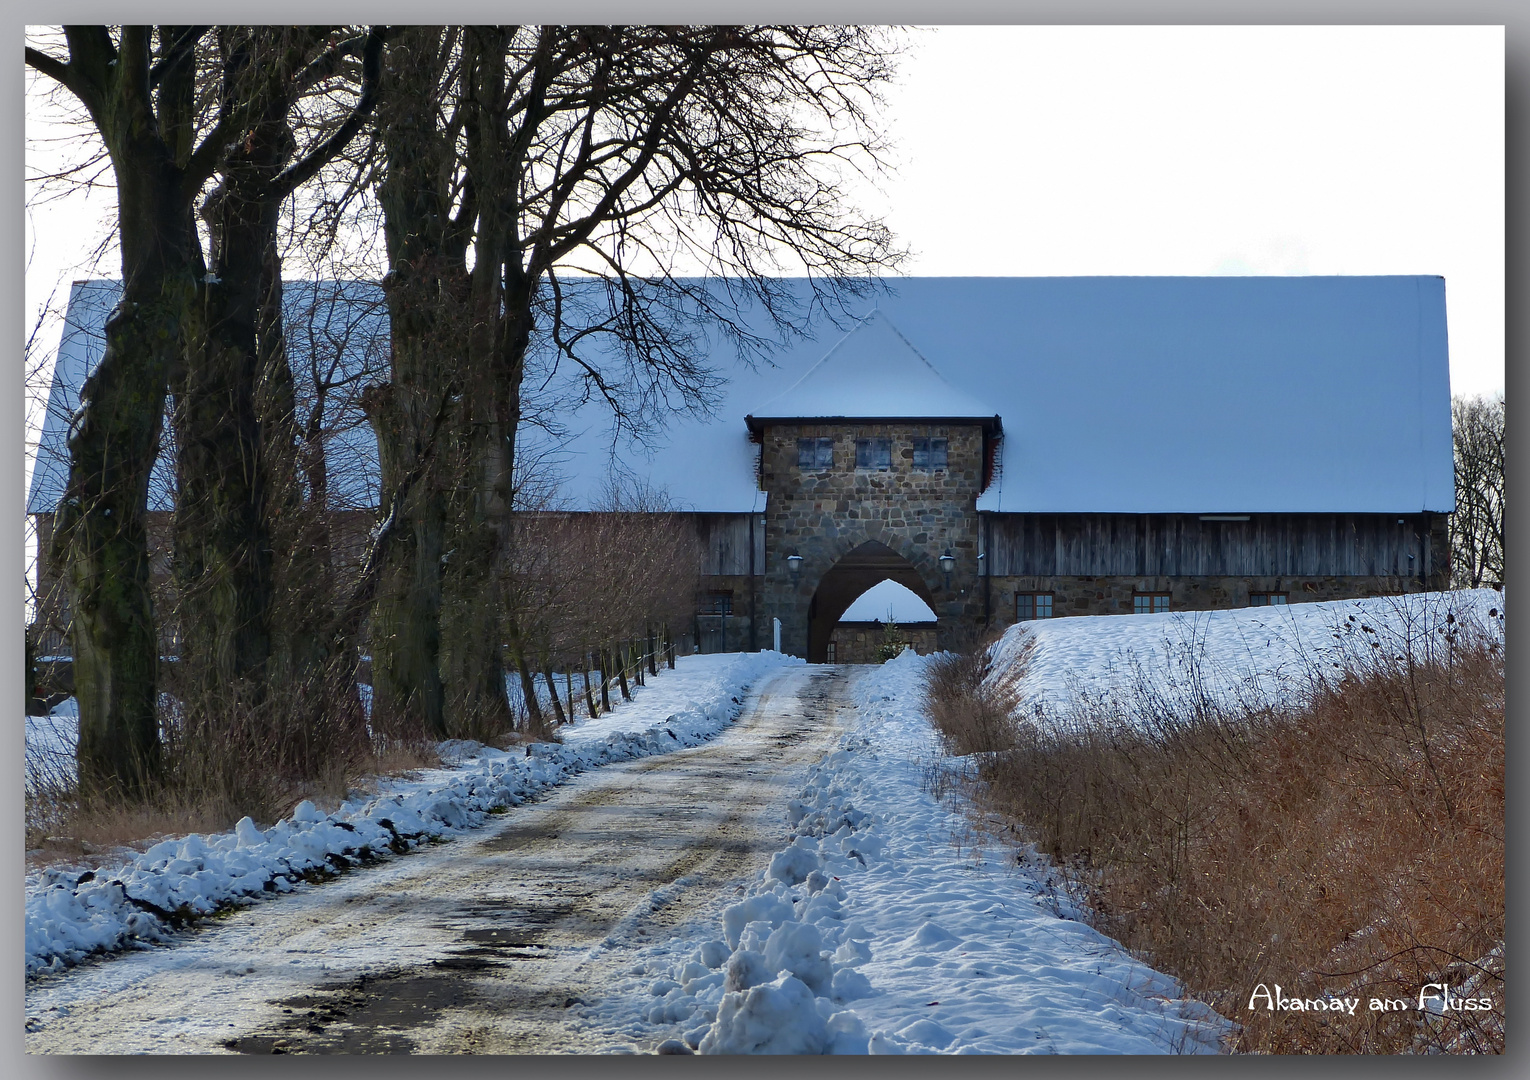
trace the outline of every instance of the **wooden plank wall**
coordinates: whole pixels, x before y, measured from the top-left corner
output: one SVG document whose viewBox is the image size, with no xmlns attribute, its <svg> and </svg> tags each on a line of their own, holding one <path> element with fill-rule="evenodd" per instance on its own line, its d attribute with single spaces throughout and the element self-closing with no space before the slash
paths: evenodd
<svg viewBox="0 0 1530 1080">
<path fill-rule="evenodd" d="M 750 547 L 750 520 L 754 519 L 754 551 L 753 574 L 763 574 L 765 566 L 765 530 L 761 515 L 746 513 L 697 513 L 692 515 L 701 549 L 701 575 L 747 575 L 751 573 Z"/>
<path fill-rule="evenodd" d="M 1415 575 L 1427 571 L 1429 523 L 1425 515 L 1298 514 L 1252 515 L 1249 521 L 1203 521 L 1193 515 L 1064 514 L 996 514 L 986 515 L 987 573 L 996 576 L 1288 576 Z"/>
</svg>

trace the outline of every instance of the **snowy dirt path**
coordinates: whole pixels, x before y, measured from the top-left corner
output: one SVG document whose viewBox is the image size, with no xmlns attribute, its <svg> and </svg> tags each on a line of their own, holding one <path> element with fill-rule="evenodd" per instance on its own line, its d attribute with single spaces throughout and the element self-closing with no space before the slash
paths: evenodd
<svg viewBox="0 0 1530 1080">
<path fill-rule="evenodd" d="M 66 1053 L 325 1052 L 526 1053 L 646 1050 L 632 1005 L 610 989 L 626 977 L 638 952 L 658 939 L 712 925 L 783 845 L 785 800 L 801 786 L 802 775 L 837 739 L 855 670 L 794 667 L 765 679 L 735 724 L 703 746 L 589 771 L 484 830 L 277 901 L 238 911 L 168 947 L 120 957 L 36 980 L 28 988 L 28 1014 L 40 1022 L 27 1036 L 27 1051 Z"/>
</svg>

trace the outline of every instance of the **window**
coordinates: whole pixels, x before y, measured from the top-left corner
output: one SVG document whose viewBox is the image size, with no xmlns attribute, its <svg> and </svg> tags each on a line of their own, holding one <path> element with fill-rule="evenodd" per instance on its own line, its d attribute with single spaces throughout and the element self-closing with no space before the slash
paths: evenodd
<svg viewBox="0 0 1530 1080">
<path fill-rule="evenodd" d="M 733 612 L 733 593 L 729 591 L 715 591 L 708 594 L 703 601 L 703 606 L 700 614 L 707 615 L 730 616 Z"/>
<path fill-rule="evenodd" d="M 887 438 L 856 439 L 856 468 L 885 471 L 891 469 L 891 440 Z"/>
<path fill-rule="evenodd" d="M 913 439 L 913 468 L 924 470 L 939 470 L 948 468 L 948 438 L 924 438 Z"/>
<path fill-rule="evenodd" d="M 1170 610 L 1170 594 L 1166 592 L 1158 593 L 1146 593 L 1138 592 L 1133 595 L 1133 608 L 1134 614 L 1152 613 L 1162 613 Z"/>
<path fill-rule="evenodd" d="M 798 438 L 799 469 L 806 471 L 817 471 L 831 469 L 833 464 L 833 447 L 834 439 L 830 437 Z"/>
<path fill-rule="evenodd" d="M 1053 617 L 1053 593 L 1016 593 L 1016 621 L 1026 621 Z"/>
<path fill-rule="evenodd" d="M 829 665 L 836 663 L 836 642 L 831 641 L 827 644 L 826 661 Z"/>
<path fill-rule="evenodd" d="M 1287 605 L 1288 601 L 1288 593 L 1282 592 L 1251 592 L 1249 598 L 1249 606 Z"/>
</svg>

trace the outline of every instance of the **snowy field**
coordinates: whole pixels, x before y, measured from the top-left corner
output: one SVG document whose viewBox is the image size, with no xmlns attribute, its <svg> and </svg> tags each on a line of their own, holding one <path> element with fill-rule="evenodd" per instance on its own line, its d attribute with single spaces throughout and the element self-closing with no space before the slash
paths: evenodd
<svg viewBox="0 0 1530 1080">
<path fill-rule="evenodd" d="M 378 796 L 348 801 L 327 815 L 305 800 L 272 828 L 261 830 L 247 817 L 228 833 L 164 839 L 141 854 L 126 850 L 95 865 L 51 867 L 26 877 L 25 959 L 27 972 L 58 971 L 94 953 L 109 952 L 166 939 L 177 915 L 204 915 L 224 906 L 302 887 L 303 875 L 413 848 L 430 839 L 476 828 L 494 811 L 518 804 L 588 768 L 694 745 L 712 738 L 738 714 L 747 687 L 769 669 L 803 661 L 773 653 L 681 656 L 674 671 L 665 671 L 603 717 L 564 727 L 561 744 L 540 743 L 506 752 L 463 741 L 440 744 L 448 768 L 423 771 L 412 779 L 387 781 Z M 73 741 L 67 710 L 38 731 L 49 739 Z"/>
<path fill-rule="evenodd" d="M 1057 715 L 1073 707 L 1125 705 L 1143 689 L 1171 706 L 1190 706 L 1207 699 L 1225 706 L 1299 703 L 1322 681 L 1353 664 L 1439 655 L 1450 647 L 1461 624 L 1483 630 L 1501 642 L 1504 631 L 1504 595 L 1484 589 L 1212 611 L 1060 618 L 1021 623 L 1010 628 L 993 650 L 999 675 L 1019 675 L 1020 712 L 1035 716 Z"/>
<path fill-rule="evenodd" d="M 662 1053 L 1126 1053 L 1215 1052 L 1227 1022 L 1080 920 L 1080 913 L 1047 886 L 1045 862 L 1013 866 L 1007 851 L 973 848 L 966 821 L 926 792 L 923 780 L 941 756 L 933 731 L 920 712 L 923 658 L 909 652 L 881 667 L 867 670 L 854 686 L 856 714 L 839 747 L 814 768 L 807 785 L 788 805 L 792 842 L 773 858 L 766 873 L 708 934 L 653 946 L 624 991 L 652 1003 L 645 1009 Z"/>
</svg>

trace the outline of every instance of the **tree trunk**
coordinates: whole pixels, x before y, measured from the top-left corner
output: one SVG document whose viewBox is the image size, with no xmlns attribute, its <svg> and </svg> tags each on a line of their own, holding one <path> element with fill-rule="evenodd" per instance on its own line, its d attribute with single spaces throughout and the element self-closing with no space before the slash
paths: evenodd
<svg viewBox="0 0 1530 1080">
<path fill-rule="evenodd" d="M 616 658 L 619 687 L 624 701 L 632 702 L 632 698 L 627 679 L 627 646 L 623 644 Z"/>
<path fill-rule="evenodd" d="M 145 517 L 150 470 L 158 449 L 168 373 L 179 360 L 184 315 L 196 290 L 191 273 L 147 266 L 127 274 L 122 301 L 107 322 L 103 358 L 82 387 L 80 417 L 70 438 L 70 473 L 66 492 L 57 512 L 52 557 L 62 568 L 70 608 L 74 687 L 79 709 L 78 774 L 81 791 L 139 793 L 157 772 L 161 755 L 156 714 L 158 643 L 151 595 Z"/>
<path fill-rule="evenodd" d="M 444 526 L 439 487 L 427 477 L 404 499 L 403 516 L 407 524 L 393 546 L 382 575 L 370 625 L 375 724 L 394 736 L 425 734 L 438 739 L 447 737 L 444 716 L 444 695 L 439 671 L 442 543 Z M 406 433 L 423 431 L 420 395 L 397 393 L 399 382 L 368 394 L 368 414 L 377 433 L 383 492 L 390 492 L 418 465 L 417 443 Z M 394 371 L 402 366 L 398 355 L 412 344 L 409 335 L 394 325 Z"/>
<path fill-rule="evenodd" d="M 259 332 L 267 256 L 275 249 L 276 203 L 251 197 L 250 189 L 285 160 L 284 125 L 264 125 L 252 132 L 247 148 L 261 135 L 258 157 L 229 165 L 224 187 L 210 196 L 204 209 L 214 241 L 211 272 L 203 287 L 199 338 L 187 349 L 183 375 L 174 388 L 177 451 L 174 574 L 177 583 L 183 645 L 180 663 L 195 707 L 224 720 L 235 710 L 260 708 L 271 645 L 272 545 L 268 529 L 266 445 L 255 402 L 260 378 Z"/>
<path fill-rule="evenodd" d="M 468 278 L 462 251 L 462 272 L 468 283 L 462 329 L 465 348 L 460 406 L 453 422 L 461 471 L 447 506 L 452 551 L 442 580 L 442 676 L 447 687 L 448 726 L 500 727 L 509 719 L 499 643 L 503 634 L 500 590 L 486 590 L 483 583 L 501 580 L 512 537 L 509 518 L 513 445 L 517 408 L 498 384 L 497 369 L 508 362 L 514 366 L 513 377 L 518 396 L 520 354 L 506 357 L 503 267 L 507 230 L 502 134 L 505 85 L 505 32 L 497 26 L 471 26 L 463 29 L 462 50 L 467 175 L 471 178 L 475 201 L 474 268 Z"/>
<path fill-rule="evenodd" d="M 380 96 L 378 114 L 386 156 L 386 177 L 378 192 L 390 269 L 384 280 L 391 328 L 391 379 L 386 386 L 369 388 L 365 404 L 378 439 L 382 490 L 385 501 L 404 476 L 420 470 L 421 479 L 401 508 L 410 527 L 395 545 L 378 590 L 371 627 L 376 717 L 394 732 L 421 731 L 435 738 L 447 737 L 445 697 L 440 665 L 446 520 L 445 491 L 452 481 L 448 435 L 441 424 L 458 392 L 457 360 L 462 354 L 464 280 L 449 249 L 450 194 L 446 187 L 453 150 L 436 131 L 433 105 L 441 74 L 436 59 L 441 37 L 439 28 L 409 27 L 388 48 L 394 83 Z M 486 645 L 499 646 L 497 634 Z"/>
<path fill-rule="evenodd" d="M 545 732 L 545 723 L 537 697 L 534 680 L 523 651 L 517 647 L 512 647 L 513 658 L 520 680 L 523 699 L 526 708 L 529 734 L 539 737 Z"/>
<path fill-rule="evenodd" d="M 543 669 L 544 678 L 549 689 L 551 702 L 557 723 L 560 727 L 567 722 L 561 702 L 560 697 L 550 665 L 544 664 Z"/>
<path fill-rule="evenodd" d="M 52 556 L 59 565 L 70 609 L 74 683 L 79 708 L 78 779 L 82 793 L 141 793 L 159 770 L 161 753 L 157 717 L 158 638 L 151 595 L 145 517 L 151 469 L 158 453 L 167 387 L 184 351 L 186 323 L 203 269 L 190 209 L 201 180 L 186 172 L 191 155 L 193 85 L 185 64 L 165 75 L 156 101 L 149 99 L 150 27 L 125 27 L 113 59 L 105 27 L 68 27 L 73 82 L 65 81 L 84 100 L 110 154 L 118 188 L 118 235 L 122 253 L 123 297 L 106 324 L 104 354 L 81 390 L 79 412 L 69 440 L 70 468 L 64 497 L 57 511 Z M 159 28 L 161 48 L 178 33 L 172 28 Z"/>
</svg>

